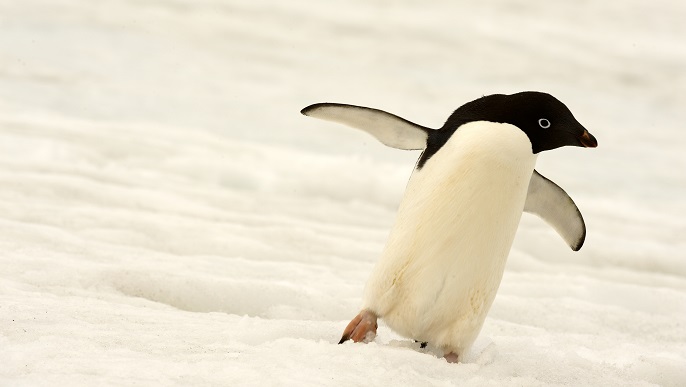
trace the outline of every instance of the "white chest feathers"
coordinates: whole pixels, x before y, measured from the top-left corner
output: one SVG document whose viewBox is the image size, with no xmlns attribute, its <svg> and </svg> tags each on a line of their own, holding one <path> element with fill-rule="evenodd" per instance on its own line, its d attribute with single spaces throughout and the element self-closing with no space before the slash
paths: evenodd
<svg viewBox="0 0 686 387">
<path fill-rule="evenodd" d="M 401 334 L 460 354 L 470 346 L 478 334 L 497 291 L 522 212 L 536 159 L 527 136 L 513 125 L 485 122 L 473 122 L 461 126 L 440 150 L 429 159 L 420 170 L 415 170 L 409 182 L 385 249 L 367 284 L 364 307 L 380 315 L 390 327 Z"/>
</svg>

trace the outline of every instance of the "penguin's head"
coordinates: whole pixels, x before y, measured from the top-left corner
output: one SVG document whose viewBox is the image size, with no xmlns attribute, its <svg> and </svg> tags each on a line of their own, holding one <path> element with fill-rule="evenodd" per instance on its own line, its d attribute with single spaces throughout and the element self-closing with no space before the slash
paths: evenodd
<svg viewBox="0 0 686 387">
<path fill-rule="evenodd" d="M 496 94 L 483 97 L 464 105 L 455 111 L 444 125 L 444 129 L 455 128 L 469 121 L 487 121 L 511 124 L 521 129 L 528 137 L 532 145 L 533 154 L 565 146 L 597 147 L 597 141 L 575 118 L 569 109 L 564 104 L 554 97 L 546 93 L 527 91 L 510 95 Z"/>
</svg>

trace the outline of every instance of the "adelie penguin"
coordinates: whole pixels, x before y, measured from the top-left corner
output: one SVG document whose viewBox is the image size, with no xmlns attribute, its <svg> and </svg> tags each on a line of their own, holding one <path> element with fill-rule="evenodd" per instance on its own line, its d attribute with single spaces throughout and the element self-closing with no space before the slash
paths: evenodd
<svg viewBox="0 0 686 387">
<path fill-rule="evenodd" d="M 553 227 L 573 250 L 580 250 L 586 233 L 581 213 L 566 192 L 534 169 L 538 153 L 566 146 L 597 147 L 597 141 L 576 119 L 563 103 L 546 93 L 528 91 L 509 95 L 489 95 L 467 103 L 456 110 L 440 129 L 430 129 L 381 110 L 351 105 L 324 103 L 309 106 L 301 111 L 304 115 L 340 123 L 366 131 L 388 146 L 408 150 L 423 150 L 409 181 L 394 224 L 383 252 L 367 283 L 362 310 L 346 327 L 340 342 L 368 340 L 376 334 L 377 318 L 382 318 L 391 329 L 404 336 L 440 348 L 449 362 L 456 362 L 470 347 L 478 335 L 501 281 L 506 261 L 523 211 L 536 214 Z"/>
</svg>

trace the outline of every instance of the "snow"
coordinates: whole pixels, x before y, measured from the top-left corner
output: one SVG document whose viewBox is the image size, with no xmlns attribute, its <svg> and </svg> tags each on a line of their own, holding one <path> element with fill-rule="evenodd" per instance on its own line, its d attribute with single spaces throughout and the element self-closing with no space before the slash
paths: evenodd
<svg viewBox="0 0 686 387">
<path fill-rule="evenodd" d="M 686 3 L 675 0 L 606 2 L 493 1 L 481 3 L 357 0 L 347 2 L 180 0 L 156 1 L 0 0 L 0 362 L 0 385 L 247 385 L 682 386 L 686 384 L 686 166 L 684 125 L 686 90 Z M 438 127 L 454 108 L 483 94 L 529 90 L 547 91 L 561 99 L 599 140 L 598 149 L 562 149 L 540 155 L 537 169 L 567 190 L 585 215 L 589 235 L 581 252 L 571 252 L 555 232 L 537 218 L 524 215 L 498 295 L 476 345 L 460 364 L 451 364 L 381 326 L 376 340 L 368 345 L 336 344 L 345 325 L 358 311 L 364 284 L 385 240 L 417 154 L 387 148 L 361 132 L 301 116 L 298 110 L 314 102 L 342 102 L 381 108 L 428 126 Z"/>
</svg>

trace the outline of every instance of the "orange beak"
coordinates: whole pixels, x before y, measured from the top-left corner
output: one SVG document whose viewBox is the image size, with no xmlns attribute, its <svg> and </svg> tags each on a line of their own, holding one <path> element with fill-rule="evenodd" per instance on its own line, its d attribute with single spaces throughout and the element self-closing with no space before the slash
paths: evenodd
<svg viewBox="0 0 686 387">
<path fill-rule="evenodd" d="M 593 148 L 597 147 L 598 143 L 594 136 L 590 134 L 587 130 L 584 130 L 583 134 L 580 136 L 578 138 L 581 143 L 584 147 Z"/>
</svg>

